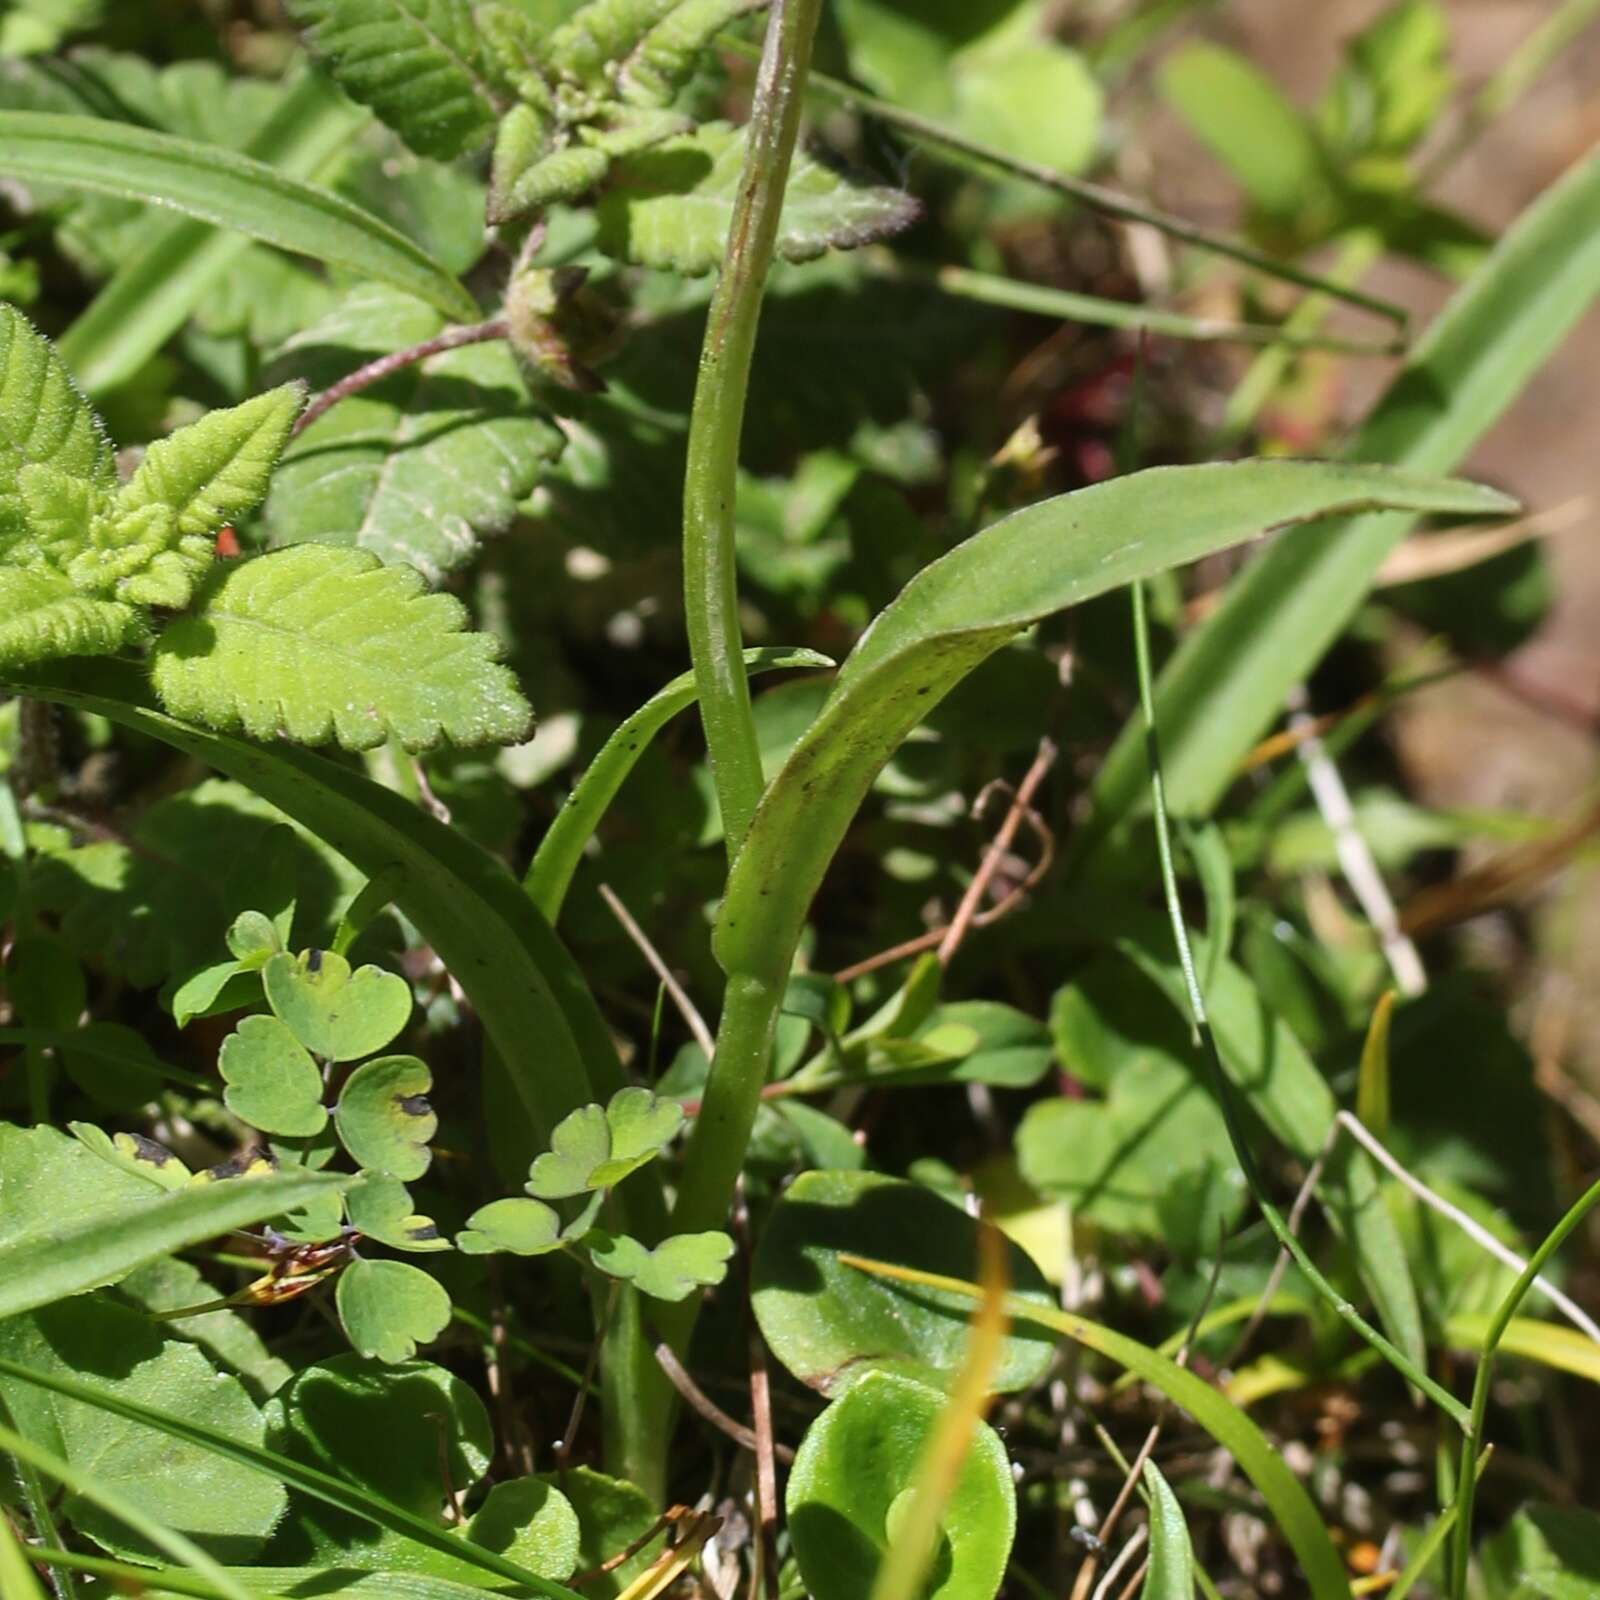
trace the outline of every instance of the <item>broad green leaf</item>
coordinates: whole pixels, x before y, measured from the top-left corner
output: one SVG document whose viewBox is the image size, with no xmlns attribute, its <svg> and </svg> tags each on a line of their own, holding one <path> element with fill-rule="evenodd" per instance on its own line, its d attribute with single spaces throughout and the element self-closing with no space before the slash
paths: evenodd
<svg viewBox="0 0 1600 1600">
<path fill-rule="evenodd" d="M 745 148 L 744 132 L 722 123 L 713 123 L 619 161 L 613 168 L 614 182 L 598 203 L 601 248 L 620 260 L 694 276 L 714 270 L 723 260 Z M 798 151 L 785 192 L 776 248 L 782 259 L 795 262 L 812 259 L 831 248 L 852 248 L 891 236 L 910 224 L 919 212 L 916 202 L 902 191 L 882 186 L 858 185 Z"/>
<path fill-rule="evenodd" d="M 530 1169 L 527 1192 L 540 1199 L 561 1198 L 612 1187 L 658 1155 L 676 1133 L 684 1119 L 681 1105 L 675 1100 L 657 1097 L 643 1087 L 631 1086 L 619 1091 L 604 1108 L 593 1104 L 571 1114 L 554 1131 L 551 1150 L 537 1158 Z"/>
<path fill-rule="evenodd" d="M 1239 1469 L 1254 1484 L 1293 1551 L 1312 1600 L 1349 1600 L 1350 1590 L 1344 1564 L 1309 1495 L 1275 1448 L 1246 1415 L 1208 1382 L 1163 1355 L 1118 1332 L 1018 1294 L 1005 1295 L 1006 1312 L 1020 1323 L 1031 1324 L 1071 1339 L 1139 1377 L 1185 1411 L 1232 1456 Z M 944 1292 L 969 1306 L 984 1293 L 976 1285 L 883 1262 L 855 1258 L 859 1264 L 848 1268 L 874 1278 L 901 1281 L 923 1293 Z"/>
<path fill-rule="evenodd" d="M 64 1374 L 39 1372 L 0 1357 L 0 1378 L 14 1379 L 127 1418 L 177 1439 L 198 1444 L 220 1457 L 240 1463 L 312 1499 L 429 1549 L 468 1563 L 513 1584 L 529 1587 L 553 1600 L 574 1600 L 575 1592 L 531 1572 L 489 1550 L 459 1539 L 433 1520 L 391 1502 L 380 1490 L 356 1485 L 305 1460 L 272 1449 L 258 1447 L 224 1431 L 200 1424 L 160 1408 L 139 1404 Z M 420 1407 L 415 1420 L 428 1426 L 427 1447 L 411 1449 L 410 1460 L 433 1470 L 439 1461 L 439 1430 Z M 341 1437 L 336 1447 L 322 1448 L 312 1459 L 320 1461 L 348 1454 L 352 1440 Z M 393 1429 L 369 1436 L 378 1449 L 393 1457 L 390 1440 Z M 370 1379 L 382 1370 L 365 1361 L 354 1363 Z M 370 1468 L 360 1474 L 364 1486 L 382 1481 Z"/>
<path fill-rule="evenodd" d="M 320 756 L 286 747 L 265 748 L 188 726 L 154 708 L 140 674 L 124 665 L 108 663 L 29 675 L 25 692 L 113 719 L 251 784 L 264 805 L 280 806 L 371 878 L 401 866 L 396 902 L 461 983 L 506 1069 L 511 1088 L 542 1139 L 568 1111 L 624 1085 L 614 1042 L 575 963 L 503 864 L 396 793 Z M 648 1235 L 664 1231 L 659 1189 L 647 1179 L 636 1179 L 615 1199 L 641 1212 L 634 1225 Z"/>
<path fill-rule="evenodd" d="M 356 1060 L 386 1047 L 405 1029 L 413 1009 L 412 992 L 404 978 L 371 964 L 353 970 L 346 958 L 330 950 L 309 950 L 296 957 L 285 952 L 269 957 L 262 971 L 266 998 L 274 1013 L 303 1047 L 332 1063 Z"/>
<path fill-rule="evenodd" d="M 558 1580 L 569 1579 L 577 1569 L 580 1541 L 579 1519 L 572 1505 L 560 1489 L 542 1477 L 520 1477 L 497 1483 L 466 1526 L 465 1537 L 477 1544 L 503 1554 L 543 1576 Z"/>
<path fill-rule="evenodd" d="M 322 1102 L 323 1088 L 322 1074 L 313 1059 L 287 1026 L 275 1016 L 257 1015 L 244 1018 L 223 1043 L 217 1063 L 225 1083 L 224 1102 L 236 1117 L 264 1132 L 295 1137 L 315 1136 L 326 1124 L 328 1114 Z"/>
<path fill-rule="evenodd" d="M 193 1177 L 191 1170 L 170 1150 L 144 1135 L 122 1131 L 109 1135 L 97 1126 L 79 1121 L 67 1123 L 68 1129 L 84 1148 L 103 1161 L 154 1186 L 170 1192 L 189 1187 Z"/>
<path fill-rule="evenodd" d="M 448 1293 L 429 1273 L 405 1263 L 386 1260 L 355 1260 L 340 1273 L 335 1296 L 340 1321 L 356 1352 L 389 1364 L 405 1363 L 415 1357 L 418 1347 L 434 1340 L 450 1322 L 451 1304 Z"/>
<path fill-rule="evenodd" d="M 1233 1156 L 1226 1123 L 1205 1082 L 1185 1024 L 1175 1012 L 1153 1009 L 1149 982 L 1124 961 L 1096 963 L 1055 997 L 1051 1018 L 1062 1067 L 1096 1096 L 1079 1099 L 1057 1097 L 1036 1102 L 1026 1113 L 1015 1140 L 1022 1175 L 1036 1190 L 1069 1203 L 1075 1213 L 1112 1231 L 1160 1240 L 1186 1261 L 1210 1259 L 1239 1220 L 1249 1193 Z"/>
<path fill-rule="evenodd" d="M 411 1514 L 438 1521 L 446 1493 L 468 1493 L 486 1475 L 494 1451 L 490 1415 L 472 1385 L 443 1368 L 424 1361 L 384 1367 L 345 1353 L 305 1367 L 266 1406 L 269 1447 L 311 1467 L 336 1461 L 353 1484 L 361 1484 Z M 304 1529 L 300 1539 L 288 1540 L 295 1553 L 326 1555 L 340 1547 L 352 1550 L 381 1536 L 378 1528 L 297 1496 L 291 1508 L 290 1527 Z"/>
<path fill-rule="evenodd" d="M 1160 71 L 1161 92 L 1198 137 L 1231 170 L 1258 211 L 1278 220 L 1293 220 L 1320 201 L 1327 205 L 1327 179 L 1322 156 L 1310 125 L 1270 78 L 1236 52 L 1211 44 L 1192 44 L 1166 58 Z"/>
<path fill-rule="evenodd" d="M 500 646 L 491 635 L 466 631 L 467 611 L 454 596 L 425 593 L 421 576 L 361 551 L 301 544 L 220 569 L 203 590 L 195 609 L 166 627 L 153 654 L 153 679 L 159 696 L 174 715 L 227 731 L 366 750 L 393 738 L 409 749 L 427 749 L 445 740 L 464 745 L 517 742 L 526 735 L 530 713 L 511 673 L 495 661 Z"/>
<path fill-rule="evenodd" d="M 562 1476 L 562 1488 L 577 1514 L 580 1528 L 579 1568 L 586 1573 L 607 1563 L 643 1536 L 657 1519 L 657 1513 L 649 1498 L 633 1483 L 611 1477 L 583 1465 Z M 584 1585 L 584 1593 L 600 1600 L 610 1600 L 644 1571 L 658 1552 L 648 1543 L 637 1554 L 606 1572 L 597 1574 Z"/>
<path fill-rule="evenodd" d="M 46 1125 L 26 1129 L 0 1122 L 0 1260 L 21 1243 L 55 1229 L 110 1222 L 148 1201 L 156 1193 L 147 1177 L 130 1171 L 108 1156 L 103 1162 L 77 1141 Z M 110 1140 L 96 1128 L 91 1131 L 109 1146 Z M 180 1183 L 188 1180 L 186 1168 Z"/>
<path fill-rule="evenodd" d="M 341 1090 L 335 1116 L 340 1138 L 353 1159 L 363 1168 L 405 1181 L 417 1179 L 427 1171 L 432 1159 L 428 1145 L 439 1125 L 425 1094 L 433 1081 L 427 1065 L 416 1057 L 399 1055 L 369 1060 L 352 1073 Z"/>
<path fill-rule="evenodd" d="M 355 205 L 247 156 L 108 119 L 48 113 L 0 112 L 0 174 L 165 205 L 201 220 L 406 290 L 460 321 L 475 321 L 478 308 L 461 284 L 405 236 Z"/>
<path fill-rule="evenodd" d="M 806 910 L 839 843 L 877 774 L 908 734 L 967 673 L 1026 628 L 1051 613 L 1123 584 L 1227 546 L 1268 527 L 1285 526 L 1342 508 L 1391 505 L 1468 514 L 1505 511 L 1512 503 L 1490 490 L 1361 467 L 1264 461 L 1153 469 L 1052 499 L 1004 518 L 923 569 L 876 619 L 843 666 L 828 701 L 767 790 L 731 872 L 713 945 L 726 971 L 780 985 L 786 978 Z"/>
<path fill-rule="evenodd" d="M 916 1481 L 919 1466 L 946 1400 L 939 1390 L 904 1376 L 881 1371 L 870 1373 L 822 1412 L 801 1441 L 787 1489 L 786 1515 L 801 1576 L 814 1600 L 869 1600 L 883 1555 L 896 1538 L 896 1524 Z M 979 1422 L 941 1520 L 939 1542 L 923 1593 L 931 1600 L 994 1600 L 1004 1575 L 1016 1526 L 1015 1491 L 1005 1448 L 991 1428 Z"/>
<path fill-rule="evenodd" d="M 544 1254 L 560 1247 L 563 1242 L 562 1221 L 554 1208 L 537 1199 L 509 1198 L 492 1202 L 478 1209 L 468 1217 L 465 1230 L 456 1237 L 456 1247 L 466 1254 L 488 1254 L 502 1251 L 525 1256 Z"/>
<path fill-rule="evenodd" d="M 953 124 L 965 135 L 1019 159 L 1066 172 L 1080 172 L 1092 162 L 1098 144 L 1102 109 L 1102 92 L 1082 55 L 1049 38 L 1011 36 L 995 45 L 963 51 L 952 61 L 950 82 L 954 92 Z"/>
<path fill-rule="evenodd" d="M 578 861 L 602 818 L 643 751 L 667 721 L 696 700 L 695 676 L 691 670 L 670 681 L 618 727 L 589 765 L 542 838 L 524 880 L 524 888 L 546 918 L 556 923 Z M 808 650 L 777 647 L 746 650 L 744 656 L 749 675 L 781 668 L 826 668 L 834 665 L 831 659 Z"/>
<path fill-rule="evenodd" d="M 502 107 L 491 81 L 482 36 L 467 0 L 289 0 L 290 15 L 307 27 L 306 40 L 327 62 L 334 79 L 355 99 L 368 105 L 418 153 L 447 160 L 484 144 Z"/>
<path fill-rule="evenodd" d="M 1600 1514 L 1578 1507 L 1536 1503 L 1522 1505 L 1506 1527 L 1479 1549 L 1484 1600 L 1592 1600 L 1600 1580 Z"/>
<path fill-rule="evenodd" d="M 449 1241 L 442 1237 L 433 1219 L 416 1213 L 409 1192 L 398 1180 L 382 1174 L 368 1174 L 363 1182 L 348 1191 L 346 1205 L 351 1225 L 364 1235 L 396 1249 L 421 1253 L 450 1249 Z"/>
<path fill-rule="evenodd" d="M 719 1285 L 726 1275 L 728 1261 L 735 1252 L 734 1242 L 725 1233 L 707 1232 L 670 1236 L 652 1249 L 627 1236 L 607 1235 L 595 1230 L 585 1240 L 592 1262 L 606 1274 L 631 1283 L 642 1293 L 656 1300 L 680 1302 L 699 1288 Z"/>
<path fill-rule="evenodd" d="M 243 1563 L 259 1550 L 284 1511 L 283 1488 L 191 1444 L 176 1444 L 133 1422 L 12 1380 L 0 1380 L 0 1397 L 23 1434 L 76 1466 L 85 1467 L 149 1516 L 191 1538 L 220 1560 Z M 238 1380 L 218 1372 L 197 1346 L 170 1335 L 135 1309 L 96 1294 L 0 1323 L 0 1356 L 37 1371 L 73 1375 L 135 1402 L 172 1408 L 200 1423 L 232 1431 L 247 1442 L 261 1444 L 265 1433 L 262 1415 Z M 69 1500 L 65 1511 L 75 1527 L 115 1553 L 148 1558 L 154 1553 L 143 1540 L 131 1538 L 118 1520 L 89 1505 Z"/>
<path fill-rule="evenodd" d="M 352 1180 L 330 1174 L 298 1173 L 266 1176 L 161 1194 L 146 1186 L 143 1195 L 109 1216 L 98 1204 L 93 1210 L 69 1209 L 62 1219 L 54 1191 L 37 1195 L 31 1204 L 7 1202 L 0 1240 L 0 1317 L 10 1316 L 108 1284 L 145 1263 L 225 1233 L 270 1218 L 328 1188 L 340 1189 Z M 81 1161 L 78 1171 L 94 1170 L 97 1191 L 104 1193 L 104 1172 L 114 1171 L 65 1136 L 54 1134 L 72 1157 L 36 1142 L 25 1160 L 7 1161 L 0 1175 L 0 1199 L 23 1185 L 42 1162 Z M 4 1129 L 6 1142 L 23 1137 L 15 1130 Z M 142 1182 L 128 1174 L 127 1184 Z"/>
<path fill-rule="evenodd" d="M 753 1266 L 753 1310 L 773 1354 L 800 1380 L 831 1396 L 842 1392 L 869 1371 L 888 1370 L 942 1387 L 953 1377 L 965 1348 L 971 1311 L 964 1301 L 941 1295 L 904 1292 L 839 1264 L 841 1249 L 970 1274 L 977 1257 L 977 1224 L 966 1213 L 926 1188 L 870 1172 L 805 1172 L 780 1198 L 760 1239 Z M 1000 1392 L 1022 1389 L 1038 1381 L 1050 1363 L 1050 1343 L 1026 1328 L 1008 1334 L 993 1382 Z M 1027 1298 L 1048 1305 L 1051 1295 L 1036 1267 L 1019 1249 L 1007 1245 L 1008 1275 Z"/>
<path fill-rule="evenodd" d="M 1153 1461 L 1146 1461 L 1143 1471 L 1144 1483 L 1150 1499 L 1149 1566 L 1140 1600 L 1193 1600 L 1195 1588 L 1193 1554 L 1183 1513 L 1176 1497 Z"/>
<path fill-rule="evenodd" d="M 1600 292 L 1600 154 L 1581 161 L 1527 209 L 1422 337 L 1356 437 L 1349 453 L 1354 460 L 1386 460 L 1416 471 L 1449 471 L 1497 419 Z M 1372 514 L 1274 544 L 1231 585 L 1221 609 L 1188 633 L 1158 679 L 1156 706 L 1168 803 L 1175 815 L 1205 816 L 1214 808 L 1249 750 L 1357 610 L 1384 558 L 1414 525 L 1414 516 Z M 1095 778 L 1095 817 L 1078 842 L 1080 860 L 1142 805 L 1148 794 L 1143 730 L 1130 722 Z"/>
<path fill-rule="evenodd" d="M 475 555 L 482 539 L 509 529 L 545 467 L 562 450 L 562 434 L 532 406 L 509 344 L 495 340 L 452 350 L 412 364 L 328 411 L 294 440 L 275 476 L 264 516 L 275 544 L 314 541 L 368 549 L 387 563 L 412 565 L 434 583 Z M 375 284 L 358 289 L 285 346 L 273 370 L 326 388 L 362 364 L 439 334 L 446 323 L 430 305 Z"/>
</svg>

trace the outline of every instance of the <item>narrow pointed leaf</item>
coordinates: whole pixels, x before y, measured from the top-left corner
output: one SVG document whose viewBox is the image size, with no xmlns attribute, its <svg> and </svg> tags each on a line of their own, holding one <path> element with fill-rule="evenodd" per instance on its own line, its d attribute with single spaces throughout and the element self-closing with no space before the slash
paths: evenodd
<svg viewBox="0 0 1600 1600">
<path fill-rule="evenodd" d="M 1183 1512 L 1170 1486 L 1152 1461 L 1145 1461 L 1144 1480 L 1150 1499 L 1149 1565 L 1140 1600 L 1193 1600 L 1195 1586 L 1193 1553 Z"/>
<path fill-rule="evenodd" d="M 1467 515 L 1504 512 L 1513 504 L 1489 489 L 1363 467 L 1262 461 L 1232 464 L 1152 469 L 1043 502 L 999 521 L 924 569 L 877 618 L 842 668 L 829 699 L 769 787 L 731 873 L 716 932 L 716 951 L 727 972 L 783 982 L 803 918 L 832 856 L 877 773 L 907 735 L 967 673 L 1024 629 L 1047 616 L 1108 590 L 1231 545 L 1264 531 L 1339 511 L 1383 505 Z"/>
<path fill-rule="evenodd" d="M 459 321 L 475 320 L 478 308 L 462 285 L 424 251 L 383 221 L 331 192 L 291 178 L 264 163 L 235 152 L 107 119 L 37 112 L 0 112 L 0 174 L 167 206 L 195 218 L 405 289 Z"/>
</svg>

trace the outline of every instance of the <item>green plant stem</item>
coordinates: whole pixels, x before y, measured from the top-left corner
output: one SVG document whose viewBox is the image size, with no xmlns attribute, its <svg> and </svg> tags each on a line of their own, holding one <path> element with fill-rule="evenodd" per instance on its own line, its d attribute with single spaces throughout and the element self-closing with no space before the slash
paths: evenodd
<svg viewBox="0 0 1600 1600">
<path fill-rule="evenodd" d="M 687 629 L 711 766 L 717 790 L 730 861 L 741 844 L 762 793 L 763 779 L 745 669 L 739 619 L 735 546 L 737 466 L 750 369 L 763 291 L 774 253 L 784 194 L 803 107 L 802 96 L 821 0 L 776 0 L 763 52 L 726 256 L 709 311 L 686 447 L 683 553 Z"/>
<path fill-rule="evenodd" d="M 808 91 L 896 128 L 935 155 L 1025 181 L 1076 200 L 1091 210 L 1119 221 L 1146 224 L 1170 236 L 1283 281 L 1322 292 L 1383 317 L 1404 328 L 1409 316 L 1403 307 L 1280 261 L 1243 243 L 1054 168 L 1023 160 L 822 73 L 810 74 Z M 748 58 L 754 47 L 727 34 L 718 36 L 718 46 Z"/>
<path fill-rule="evenodd" d="M 1266 1222 L 1318 1294 L 1351 1329 L 1457 1423 L 1470 1440 L 1476 1433 L 1466 1408 L 1359 1314 L 1353 1305 L 1328 1282 L 1266 1192 L 1238 1114 L 1233 1095 L 1200 990 L 1178 890 L 1165 797 L 1155 713 L 1148 623 L 1142 582 L 1131 585 L 1136 663 L 1140 703 L 1145 729 L 1157 848 L 1163 889 L 1197 1040 L 1205 1049 L 1213 1073 L 1214 1088 L 1240 1168 Z"/>
<path fill-rule="evenodd" d="M 1093 296 L 950 265 L 935 265 L 904 260 L 885 248 L 868 251 L 866 263 L 874 275 L 894 281 L 927 284 L 947 294 L 985 304 L 1065 320 L 1201 342 L 1235 343 L 1272 347 L 1269 353 L 1285 363 L 1291 350 L 1316 349 L 1357 356 L 1392 356 L 1404 352 L 1404 340 L 1355 340 L 1320 334 L 1300 316 L 1307 306 L 1326 304 L 1327 297 L 1320 294 L 1301 303 L 1283 325 L 1232 322 Z"/>
<path fill-rule="evenodd" d="M 1480 1460 L 1474 1444 L 1482 1438 L 1496 1351 L 1511 1320 L 1548 1260 L 1600 1199 L 1600 1179 L 1579 1197 L 1535 1251 L 1498 1308 L 1486 1332 L 1472 1391 L 1469 1424 L 1464 1425 L 1455 1502 L 1456 1522 L 1451 1548 L 1449 1594 L 1455 1600 L 1466 1600 L 1472 1538 L 1473 1511 Z"/>
</svg>

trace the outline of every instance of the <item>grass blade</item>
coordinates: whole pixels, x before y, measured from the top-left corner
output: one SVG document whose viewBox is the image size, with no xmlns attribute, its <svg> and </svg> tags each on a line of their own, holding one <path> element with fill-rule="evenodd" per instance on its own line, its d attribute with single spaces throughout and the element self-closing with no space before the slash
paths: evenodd
<svg viewBox="0 0 1600 1600">
<path fill-rule="evenodd" d="M 48 1600 L 45 1591 L 40 1584 L 7 1516 L 0 1515 L 0 1593 L 18 1600 Z"/>
<path fill-rule="evenodd" d="M 350 1174 L 284 1173 L 207 1185 L 163 1194 L 116 1221 L 94 1218 L 47 1233 L 28 1236 L 0 1252 L 0 1320 L 109 1283 L 140 1266 L 207 1240 L 283 1213 L 328 1188 L 342 1189 L 355 1180 Z"/>
<path fill-rule="evenodd" d="M 1387 461 L 1416 471 L 1449 471 L 1493 424 L 1600 292 L 1600 154 L 1574 167 L 1524 213 L 1415 346 L 1405 365 L 1361 430 L 1348 455 L 1356 460 Z M 1249 750 L 1361 604 L 1383 560 L 1415 524 L 1409 515 L 1367 514 L 1320 531 L 1319 536 L 1280 540 L 1232 584 L 1220 609 L 1186 637 L 1159 677 L 1156 706 L 1163 736 L 1168 798 L 1175 816 L 1204 816 L 1213 809 Z M 1144 807 L 1143 735 L 1130 722 L 1097 775 L 1093 793 L 1096 816 L 1080 836 L 1073 858 L 1081 864 L 1096 856 L 1108 833 Z"/>
<path fill-rule="evenodd" d="M 260 161 L 232 151 L 107 120 L 54 113 L 0 112 L 0 173 L 31 182 L 50 183 L 174 208 L 196 219 L 399 287 L 430 303 L 455 321 L 477 321 L 478 307 L 462 285 L 417 245 L 376 217 L 331 192 L 296 180 Z"/>
<path fill-rule="evenodd" d="M 1195 1584 L 1193 1554 L 1185 1519 L 1177 1498 L 1153 1462 L 1146 1460 L 1143 1473 L 1150 1500 L 1150 1546 L 1149 1567 L 1140 1600 L 1193 1600 Z"/>
<path fill-rule="evenodd" d="M 554 1600 L 577 1600 L 574 1591 L 534 1573 L 484 1547 L 455 1536 L 444 1528 L 336 1476 L 208 1427 L 123 1398 L 73 1378 L 41 1372 L 0 1357 L 0 1373 L 88 1405 L 94 1406 L 193 1444 L 266 1475 L 298 1491 L 505 1580 L 531 1588 Z M 230 1596 L 238 1593 L 236 1581 L 219 1567 L 211 1578 L 220 1577 Z M 120 1517 L 124 1514 L 106 1502 L 106 1508 Z"/>
<path fill-rule="evenodd" d="M 143 251 L 120 266 L 60 339 L 57 349 L 87 393 L 94 396 L 127 381 L 183 323 L 204 294 L 250 245 L 243 232 L 219 230 L 188 217 L 171 219 Z M 244 154 L 268 164 L 289 179 L 311 179 L 327 159 L 341 148 L 365 118 L 319 74 L 307 73 L 287 92 L 280 107 L 245 148 Z"/>
<path fill-rule="evenodd" d="M 1342 1561 L 1306 1490 L 1252 1420 L 1198 1376 L 1129 1337 L 1070 1313 L 1043 1306 L 1012 1293 L 1004 1297 L 1005 1310 L 1013 1320 L 1042 1326 L 1084 1345 L 1150 1384 L 1187 1413 L 1229 1453 L 1260 1493 L 1297 1557 L 1313 1600 L 1349 1600 L 1349 1585 Z M 839 1260 L 871 1274 L 978 1299 L 984 1294 L 978 1285 L 843 1253 Z"/>
<path fill-rule="evenodd" d="M 10 1428 L 0 1424 L 0 1449 L 62 1484 L 70 1492 L 101 1507 L 142 1538 L 174 1560 L 206 1577 L 225 1600 L 251 1600 L 249 1592 L 228 1576 L 225 1569 L 190 1539 L 147 1516 L 143 1511 L 94 1477 L 37 1445 Z"/>
</svg>

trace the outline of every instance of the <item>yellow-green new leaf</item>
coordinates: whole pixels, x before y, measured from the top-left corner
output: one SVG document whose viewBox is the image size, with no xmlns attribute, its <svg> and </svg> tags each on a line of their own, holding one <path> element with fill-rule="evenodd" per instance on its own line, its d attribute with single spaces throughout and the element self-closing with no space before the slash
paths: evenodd
<svg viewBox="0 0 1600 1600">
<path fill-rule="evenodd" d="M 496 662 L 500 645 L 490 635 L 466 631 L 467 612 L 449 595 L 425 593 L 421 577 L 409 568 L 387 567 L 367 552 L 311 544 L 294 546 L 216 572 L 193 612 L 168 626 L 154 653 L 153 678 L 158 694 L 173 715 L 218 729 L 315 745 L 336 741 L 347 749 L 369 749 L 394 738 L 407 749 L 517 742 L 526 736 L 532 713 L 509 671 Z"/>
<path fill-rule="evenodd" d="M 0 567 L 0 666 L 15 667 L 62 656 L 110 655 L 120 649 L 140 623 L 134 607 L 119 600 L 95 598 L 78 593 L 67 577 L 46 568 Z"/>
</svg>

